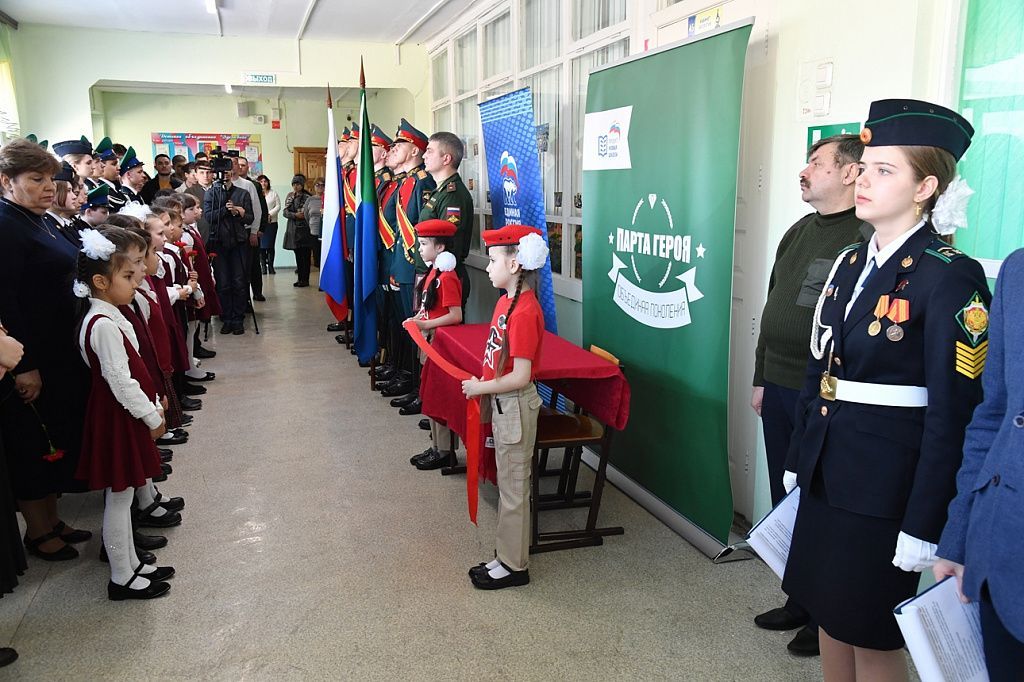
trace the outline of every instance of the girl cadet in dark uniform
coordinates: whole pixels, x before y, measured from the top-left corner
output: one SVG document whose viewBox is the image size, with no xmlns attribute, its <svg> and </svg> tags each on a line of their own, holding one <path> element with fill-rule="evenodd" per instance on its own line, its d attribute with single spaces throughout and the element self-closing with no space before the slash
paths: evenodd
<svg viewBox="0 0 1024 682">
<path fill-rule="evenodd" d="M 817 304 L 807 379 L 798 404 L 784 481 L 788 490 L 799 484 L 801 496 L 783 588 L 817 620 L 825 680 L 903 680 L 907 675 L 902 638 L 891 609 L 916 593 L 920 572 L 932 564 L 961 461 L 965 429 L 982 394 L 980 378 L 987 345 L 989 293 L 982 267 L 939 238 L 961 226 L 968 190 L 954 167 L 969 145 L 974 130 L 962 116 L 940 106 L 913 100 L 885 100 L 872 103 L 862 138 L 866 144 L 856 191 L 856 215 L 876 228 L 871 241 L 842 250 Z"/>
</svg>

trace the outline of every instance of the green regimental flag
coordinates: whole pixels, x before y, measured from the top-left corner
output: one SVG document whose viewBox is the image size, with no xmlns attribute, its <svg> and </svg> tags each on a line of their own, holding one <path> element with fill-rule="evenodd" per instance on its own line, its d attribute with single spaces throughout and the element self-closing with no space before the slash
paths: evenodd
<svg viewBox="0 0 1024 682">
<path fill-rule="evenodd" d="M 745 55 L 752 19 L 667 49 L 637 56 L 594 72 L 589 76 L 583 146 L 584 241 L 584 344 L 597 344 L 621 358 L 632 387 L 631 417 L 626 431 L 615 439 L 611 461 L 618 469 L 723 543 L 727 541 L 733 514 L 728 458 L 728 400 L 735 205 L 740 116 Z"/>
</svg>

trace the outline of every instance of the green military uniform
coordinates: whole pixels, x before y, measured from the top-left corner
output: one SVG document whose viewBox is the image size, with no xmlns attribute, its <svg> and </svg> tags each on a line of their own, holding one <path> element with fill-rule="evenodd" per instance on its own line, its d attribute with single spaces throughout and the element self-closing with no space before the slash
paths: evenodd
<svg viewBox="0 0 1024 682">
<path fill-rule="evenodd" d="M 456 271 L 463 285 L 463 304 L 467 301 L 470 285 L 465 265 L 465 261 L 470 249 L 472 238 L 472 228 L 474 217 L 473 197 L 457 172 L 438 184 L 436 188 L 430 195 L 420 212 L 418 222 L 433 219 L 447 220 L 455 224 L 457 229 L 454 239 L 454 253 L 457 258 Z M 416 258 L 417 272 L 422 274 L 428 271 L 417 253 Z"/>
</svg>

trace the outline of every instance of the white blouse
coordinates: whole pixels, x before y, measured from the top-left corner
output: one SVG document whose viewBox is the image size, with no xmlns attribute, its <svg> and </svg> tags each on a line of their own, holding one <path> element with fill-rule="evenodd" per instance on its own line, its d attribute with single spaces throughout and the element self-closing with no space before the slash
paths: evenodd
<svg viewBox="0 0 1024 682">
<path fill-rule="evenodd" d="M 90 298 L 90 308 L 82 323 L 79 338 L 79 345 L 83 359 L 89 366 L 89 358 L 85 348 L 86 332 L 92 319 L 101 315 L 110 319 L 99 319 L 93 326 L 90 338 L 90 346 L 100 363 L 100 372 L 117 401 L 134 417 L 144 422 L 149 429 L 156 429 L 163 421 L 161 406 L 147 397 L 137 380 L 131 376 L 128 356 L 125 350 L 123 338 L 126 337 L 137 351 L 139 346 L 135 331 L 131 324 L 117 308 L 109 303 L 95 298 Z"/>
</svg>

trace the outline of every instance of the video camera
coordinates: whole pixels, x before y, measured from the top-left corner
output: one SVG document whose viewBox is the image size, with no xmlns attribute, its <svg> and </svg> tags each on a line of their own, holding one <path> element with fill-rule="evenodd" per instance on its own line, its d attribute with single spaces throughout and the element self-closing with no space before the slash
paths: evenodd
<svg viewBox="0 0 1024 682">
<path fill-rule="evenodd" d="M 208 155 L 214 175 L 215 181 L 220 182 L 222 186 L 226 187 L 231 172 L 233 167 L 233 162 L 230 153 L 224 151 L 221 147 L 217 146 L 209 150 Z"/>
</svg>

